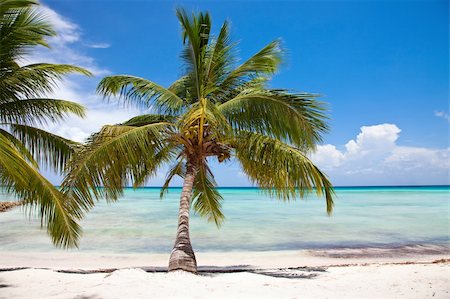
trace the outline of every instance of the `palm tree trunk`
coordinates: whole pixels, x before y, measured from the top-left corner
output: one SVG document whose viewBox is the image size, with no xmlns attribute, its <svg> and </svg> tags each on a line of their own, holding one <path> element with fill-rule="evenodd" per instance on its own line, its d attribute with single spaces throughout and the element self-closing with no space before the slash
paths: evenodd
<svg viewBox="0 0 450 299">
<path fill-rule="evenodd" d="M 178 220 L 178 229 L 175 244 L 170 257 L 168 271 L 181 270 L 196 273 L 197 271 L 197 265 L 195 255 L 190 242 L 189 231 L 189 223 L 190 201 L 192 196 L 192 192 L 196 171 L 194 164 L 188 163 L 185 177 L 181 195 Z"/>
</svg>

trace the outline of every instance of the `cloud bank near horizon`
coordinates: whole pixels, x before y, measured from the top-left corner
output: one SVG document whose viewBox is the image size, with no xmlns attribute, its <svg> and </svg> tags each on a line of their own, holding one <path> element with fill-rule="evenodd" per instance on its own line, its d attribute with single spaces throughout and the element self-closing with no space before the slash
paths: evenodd
<svg viewBox="0 0 450 299">
<path fill-rule="evenodd" d="M 331 144 L 319 145 L 316 152 L 310 157 L 320 168 L 324 170 L 336 185 L 417 185 L 450 184 L 449 174 L 450 164 L 450 148 L 438 149 L 420 147 L 402 146 L 397 144 L 401 130 L 396 124 L 385 124 L 362 126 L 356 138 L 347 142 L 342 150 Z"/>
</svg>

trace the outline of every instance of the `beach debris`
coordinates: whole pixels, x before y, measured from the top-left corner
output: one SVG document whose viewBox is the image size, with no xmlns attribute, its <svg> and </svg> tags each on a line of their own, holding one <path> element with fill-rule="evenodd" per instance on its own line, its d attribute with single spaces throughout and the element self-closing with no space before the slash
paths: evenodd
<svg viewBox="0 0 450 299">
<path fill-rule="evenodd" d="M 433 264 L 442 263 L 450 263 L 450 259 L 438 259 L 440 260 L 435 260 L 432 262 Z"/>
<path fill-rule="evenodd" d="M 13 208 L 14 207 L 19 206 L 23 204 L 23 202 L 19 201 L 15 201 L 17 202 L 0 202 L 0 212 L 5 212 Z"/>
<path fill-rule="evenodd" d="M 13 271 L 21 270 L 30 269 L 30 267 L 11 267 L 9 268 L 0 268 L 0 272 Z"/>
<path fill-rule="evenodd" d="M 268 269 L 261 269 L 259 270 L 247 271 L 256 274 L 264 275 L 278 278 L 299 279 L 309 279 L 314 278 L 327 270 L 323 268 L 317 268 L 299 267 L 297 268 L 290 268 Z"/>
</svg>

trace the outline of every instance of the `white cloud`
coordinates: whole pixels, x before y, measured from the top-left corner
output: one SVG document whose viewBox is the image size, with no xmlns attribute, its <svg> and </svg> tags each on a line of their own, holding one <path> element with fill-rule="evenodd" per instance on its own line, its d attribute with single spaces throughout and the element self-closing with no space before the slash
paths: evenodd
<svg viewBox="0 0 450 299">
<path fill-rule="evenodd" d="M 56 36 L 48 38 L 48 42 L 51 48 L 37 47 L 30 56 L 26 57 L 22 63 L 25 64 L 45 62 L 48 63 L 53 63 L 72 64 L 83 67 L 91 71 L 96 76 L 102 76 L 110 74 L 109 70 L 103 67 L 98 66 L 95 59 L 85 54 L 83 48 L 86 47 L 82 40 L 82 32 L 79 26 L 71 21 L 62 16 L 55 11 L 45 5 L 41 5 L 39 9 L 46 18 L 53 26 L 57 32 Z M 104 43 L 97 43 L 93 45 L 105 48 L 110 45 Z"/>
<path fill-rule="evenodd" d="M 394 124 L 382 124 L 378 125 L 361 127 L 361 131 L 354 140 L 347 142 L 343 150 L 339 150 L 333 145 L 320 145 L 315 153 L 311 155 L 311 159 L 327 172 L 336 185 L 372 185 L 376 184 L 383 185 L 422 184 L 449 184 L 450 154 L 450 148 L 440 149 L 400 146 L 396 143 L 400 135 L 401 130 Z"/>
<path fill-rule="evenodd" d="M 50 49 L 42 47 L 38 48 L 31 56 L 26 59 L 26 63 L 43 62 L 72 64 L 84 67 L 92 72 L 96 76 L 93 78 L 89 78 L 82 76 L 70 76 L 60 83 L 49 96 L 50 97 L 78 102 L 84 105 L 87 109 L 87 113 L 86 118 L 82 119 L 75 117 L 69 117 L 64 121 L 57 124 L 48 125 L 46 129 L 61 136 L 78 141 L 82 141 L 93 132 L 99 130 L 102 125 L 118 123 L 130 118 L 140 112 L 136 109 L 125 109 L 114 104 L 104 102 L 101 97 L 95 93 L 95 89 L 98 82 L 105 74 L 111 74 L 109 70 L 97 64 L 94 58 L 83 53 L 83 46 L 87 46 L 82 37 L 82 32 L 80 26 L 62 16 L 47 6 L 41 5 L 40 10 L 54 26 L 58 36 L 49 39 Z M 103 48 L 110 47 L 105 43 L 99 43 L 88 46 Z"/>
<path fill-rule="evenodd" d="M 78 26 L 57 13 L 53 10 L 43 5 L 38 8 L 46 17 L 49 22 L 53 24 L 54 28 L 57 28 L 58 35 L 52 38 L 54 43 L 63 44 L 72 43 L 78 41 L 80 38 L 80 30 Z"/>
<path fill-rule="evenodd" d="M 98 49 L 102 49 L 109 48 L 110 46 L 110 44 L 106 43 L 97 43 L 95 44 L 87 44 L 88 47 Z"/>
<path fill-rule="evenodd" d="M 450 148 L 444 149 L 431 149 L 427 148 L 411 147 L 397 146 L 387 158 L 384 162 L 388 166 L 392 168 L 396 167 L 404 170 L 421 169 L 429 168 L 434 169 L 450 169 Z"/>
<path fill-rule="evenodd" d="M 344 154 L 337 149 L 334 145 L 326 144 L 328 145 L 323 145 L 319 146 L 316 152 L 312 154 L 311 158 L 316 163 L 320 165 L 325 165 L 328 167 L 326 168 L 333 167 L 339 167 L 344 159 Z"/>
<path fill-rule="evenodd" d="M 369 152 L 377 151 L 379 150 L 384 151 L 395 146 L 395 143 L 398 138 L 401 131 L 396 125 L 390 124 L 380 124 L 382 125 L 366 126 L 361 127 L 361 134 L 360 132 L 355 140 L 350 140 L 345 146 L 347 150 L 347 156 L 356 155 L 354 156 L 364 155 Z"/>
<path fill-rule="evenodd" d="M 450 122 L 450 115 L 446 113 L 443 111 L 435 111 L 435 116 L 443 118 L 449 122 Z"/>
</svg>

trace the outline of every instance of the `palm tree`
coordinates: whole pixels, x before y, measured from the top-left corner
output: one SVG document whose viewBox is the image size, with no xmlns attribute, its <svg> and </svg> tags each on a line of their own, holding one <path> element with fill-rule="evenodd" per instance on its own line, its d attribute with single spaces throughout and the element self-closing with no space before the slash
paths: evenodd
<svg viewBox="0 0 450 299">
<path fill-rule="evenodd" d="M 108 98 L 115 96 L 125 103 L 135 104 L 152 110 L 152 114 L 139 115 L 121 124 L 104 126 L 99 132 L 92 135 L 86 145 L 74 155 L 69 164 L 70 169 L 63 183 L 64 191 L 86 210 L 92 207 L 96 199 L 117 200 L 123 193 L 123 187 L 132 181 L 134 188 L 142 185 L 155 174 L 160 166 L 167 163 L 173 163 L 161 192 L 163 196 L 172 178 L 177 175 L 184 179 L 179 208 L 178 227 L 175 243 L 170 258 L 168 269 L 196 272 L 197 266 L 189 235 L 189 215 L 191 207 L 200 215 L 220 226 L 224 219 L 221 207 L 222 198 L 217 189 L 213 174 L 207 164 L 214 158 L 221 162 L 234 158 L 240 162 L 243 170 L 253 182 L 271 195 L 284 200 L 292 199 L 314 190 L 320 195 L 325 194 L 328 214 L 332 211 L 333 188 L 327 178 L 306 156 L 321 139 L 321 134 L 327 130 L 323 104 L 315 100 L 315 95 L 304 93 L 292 93 L 282 89 L 269 89 L 266 82 L 282 62 L 282 52 L 279 41 L 273 41 L 243 63 L 236 67 L 235 44 L 231 42 L 228 22 L 224 23 L 215 39 L 210 33 L 211 21 L 209 13 L 188 16 L 184 10 L 178 8 L 177 16 L 181 24 L 184 49 L 181 56 L 186 67 L 185 74 L 167 88 L 145 79 L 128 75 L 108 76 L 99 83 L 98 92 Z"/>
<path fill-rule="evenodd" d="M 0 185 L 13 194 L 26 205 L 37 210 L 54 244 L 65 247 L 76 246 L 80 231 L 76 220 L 81 215 L 61 192 L 39 173 L 39 165 L 44 165 L 60 172 L 78 144 L 45 131 L 34 126 L 59 121 L 69 114 L 84 116 L 84 109 L 81 105 L 68 101 L 41 97 L 53 89 L 57 81 L 67 74 L 76 73 L 91 75 L 88 71 L 75 66 L 43 63 L 24 65 L 19 64 L 37 44 L 48 47 L 46 38 L 55 35 L 55 32 L 42 14 L 35 9 L 36 1 L 16 0 L 1 0 L 0 7 Z"/>
</svg>

